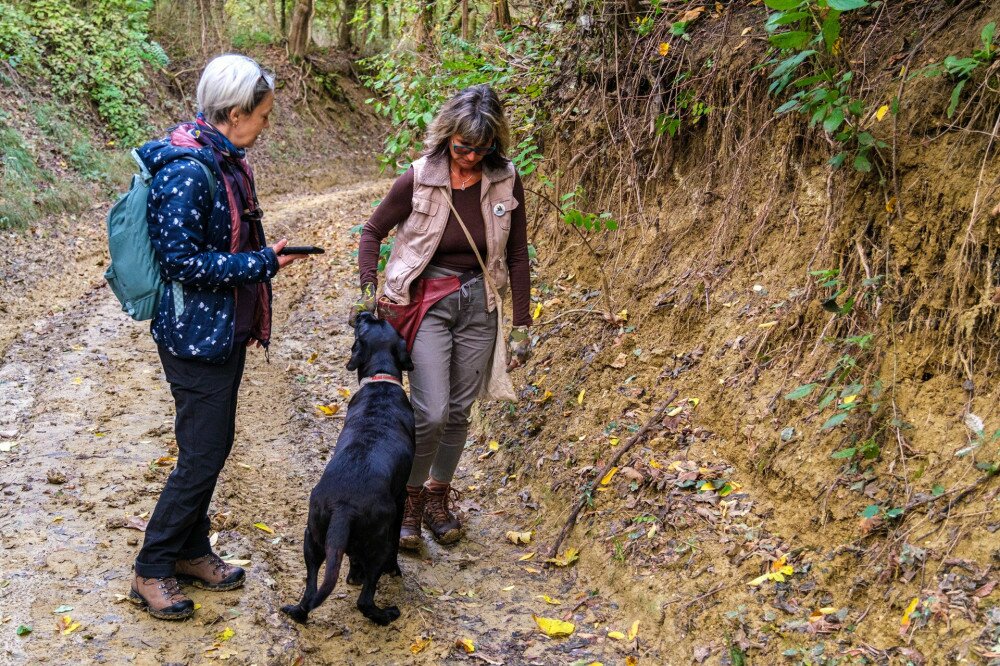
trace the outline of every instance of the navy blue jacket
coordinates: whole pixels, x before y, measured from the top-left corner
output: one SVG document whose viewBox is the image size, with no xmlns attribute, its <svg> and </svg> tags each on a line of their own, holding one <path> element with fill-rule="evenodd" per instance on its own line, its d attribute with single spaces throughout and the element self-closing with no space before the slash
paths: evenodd
<svg viewBox="0 0 1000 666">
<path fill-rule="evenodd" d="M 232 351 L 235 331 L 236 287 L 252 283 L 262 284 L 250 340 L 257 340 L 266 347 L 270 339 L 271 279 L 278 271 L 277 256 L 266 245 L 261 221 L 251 222 L 259 251 L 231 253 L 233 220 L 226 183 L 211 146 L 197 141 L 190 125 L 181 125 L 166 138 L 148 143 L 139 149 L 140 156 L 153 176 L 147 204 L 147 220 L 150 238 L 165 282 L 158 309 L 151 323 L 151 331 L 155 341 L 176 357 L 222 364 Z M 194 158 L 209 166 L 216 178 L 215 198 L 211 201 L 209 181 L 203 169 L 184 156 Z"/>
</svg>

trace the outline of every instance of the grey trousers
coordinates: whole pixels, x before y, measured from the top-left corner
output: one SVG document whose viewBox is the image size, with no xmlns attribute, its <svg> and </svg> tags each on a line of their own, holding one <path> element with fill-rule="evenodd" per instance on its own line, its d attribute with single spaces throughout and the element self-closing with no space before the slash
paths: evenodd
<svg viewBox="0 0 1000 666">
<path fill-rule="evenodd" d="M 411 403 L 415 411 L 416 431 L 416 452 L 408 483 L 411 487 L 421 485 L 430 477 L 439 482 L 450 483 L 465 445 L 471 406 L 478 394 L 494 349 L 496 330 L 496 311 L 487 313 L 484 280 L 480 277 L 436 303 L 426 314 L 417 333 L 411 354 L 415 369 L 409 373 Z M 422 277 L 439 277 L 458 273 L 433 266 L 424 271 Z"/>
</svg>

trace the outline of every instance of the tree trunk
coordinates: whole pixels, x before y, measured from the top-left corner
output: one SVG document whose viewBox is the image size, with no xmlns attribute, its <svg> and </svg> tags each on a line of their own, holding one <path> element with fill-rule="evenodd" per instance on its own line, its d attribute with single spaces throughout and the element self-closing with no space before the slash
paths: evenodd
<svg viewBox="0 0 1000 666">
<path fill-rule="evenodd" d="M 388 40 L 390 36 L 390 11 L 389 0 L 382 0 L 381 32 L 381 36 L 384 40 Z"/>
<path fill-rule="evenodd" d="M 421 0 L 415 38 L 419 49 L 432 45 L 436 0 Z"/>
<path fill-rule="evenodd" d="M 343 0 L 343 9 L 340 20 L 339 33 L 339 48 L 348 50 L 353 48 L 352 21 L 357 10 L 357 0 Z"/>
<path fill-rule="evenodd" d="M 280 7 L 281 12 L 280 21 L 280 26 L 282 38 L 287 36 L 287 9 L 286 4 L 287 0 L 281 0 Z"/>
<path fill-rule="evenodd" d="M 289 29 L 288 51 L 291 58 L 300 59 L 306 55 L 311 41 L 311 26 L 315 8 L 313 0 L 297 0 L 293 12 Z"/>
<path fill-rule="evenodd" d="M 469 7 L 468 0 L 461 0 L 461 37 L 463 41 L 468 41 L 469 37 Z"/>
<path fill-rule="evenodd" d="M 272 34 L 280 29 L 280 25 L 278 19 L 277 10 L 275 0 L 268 0 L 267 3 L 268 21 L 270 30 Z"/>
<path fill-rule="evenodd" d="M 498 28 L 503 29 L 508 29 L 512 26 L 512 21 L 508 1 L 506 0 L 494 0 L 494 6 L 496 23 Z"/>
</svg>

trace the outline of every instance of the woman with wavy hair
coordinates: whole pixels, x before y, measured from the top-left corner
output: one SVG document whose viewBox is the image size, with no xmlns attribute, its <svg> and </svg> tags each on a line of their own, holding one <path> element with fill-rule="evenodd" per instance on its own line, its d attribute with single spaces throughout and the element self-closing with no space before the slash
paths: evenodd
<svg viewBox="0 0 1000 666">
<path fill-rule="evenodd" d="M 530 349 L 530 282 L 523 186 L 508 156 L 509 130 L 500 99 L 488 85 L 476 85 L 460 91 L 445 104 L 428 128 L 423 154 L 395 183 L 362 229 L 358 257 L 362 298 L 355 310 L 376 310 L 377 266 L 381 242 L 395 228 L 395 244 L 385 268 L 383 297 L 396 304 L 408 304 L 415 293 L 424 294 L 426 281 L 449 277 L 454 290 L 442 295 L 425 312 L 413 339 L 411 355 L 415 368 L 409 375 L 412 402 L 416 417 L 416 453 L 407 485 L 407 496 L 399 546 L 411 550 L 420 548 L 422 521 L 440 544 L 453 543 L 462 537 L 462 526 L 454 511 L 452 480 L 466 441 L 470 408 L 480 390 L 492 358 L 498 329 L 496 299 L 511 291 L 514 328 L 509 337 L 510 370 L 526 362 Z"/>
</svg>

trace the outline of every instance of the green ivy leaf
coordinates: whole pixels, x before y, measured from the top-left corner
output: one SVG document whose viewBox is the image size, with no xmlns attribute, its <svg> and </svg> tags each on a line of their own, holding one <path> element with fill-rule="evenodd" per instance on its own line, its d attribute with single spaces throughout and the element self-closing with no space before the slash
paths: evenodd
<svg viewBox="0 0 1000 666">
<path fill-rule="evenodd" d="M 836 459 L 844 459 L 853 457 L 855 454 L 857 449 L 853 447 L 849 447 L 835 452 L 831 454 L 831 458 Z"/>
<path fill-rule="evenodd" d="M 848 11 L 862 8 L 868 6 L 867 0 L 827 0 L 830 8 L 839 11 Z"/>
<path fill-rule="evenodd" d="M 821 431 L 825 431 L 831 429 L 844 422 L 848 416 L 848 412 L 843 412 L 832 415 L 821 427 Z"/>
<path fill-rule="evenodd" d="M 872 518 L 879 513 L 880 509 L 879 505 L 875 504 L 871 504 L 862 511 L 861 516 L 867 519 Z"/>
<path fill-rule="evenodd" d="M 811 394 L 814 389 L 819 385 L 815 383 L 809 383 L 800 386 L 794 389 L 784 396 L 787 400 L 795 401 L 804 398 Z"/>
</svg>

